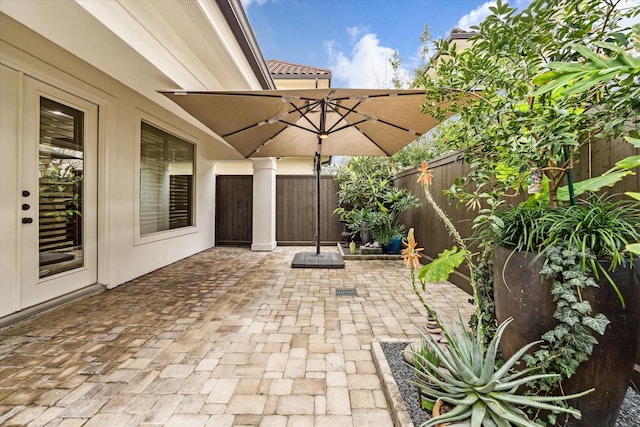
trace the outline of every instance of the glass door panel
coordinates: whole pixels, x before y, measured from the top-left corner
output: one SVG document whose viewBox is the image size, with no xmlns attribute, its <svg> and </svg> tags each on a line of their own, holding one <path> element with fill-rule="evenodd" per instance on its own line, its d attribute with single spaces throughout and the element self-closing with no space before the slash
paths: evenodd
<svg viewBox="0 0 640 427">
<path fill-rule="evenodd" d="M 39 278 L 45 277 L 84 266 L 85 258 L 83 240 L 83 188 L 84 164 L 84 112 L 75 109 L 44 97 L 40 97 L 40 118 L 38 163 L 39 173 L 39 228 L 38 232 L 39 260 Z"/>
</svg>

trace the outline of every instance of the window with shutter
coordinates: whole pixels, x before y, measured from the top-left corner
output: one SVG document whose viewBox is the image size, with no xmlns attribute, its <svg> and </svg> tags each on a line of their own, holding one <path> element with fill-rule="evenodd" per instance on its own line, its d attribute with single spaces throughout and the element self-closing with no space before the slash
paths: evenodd
<svg viewBox="0 0 640 427">
<path fill-rule="evenodd" d="M 193 226 L 193 185 L 194 163 L 194 145 L 184 140 L 157 128 L 145 122 L 141 122 L 140 174 L 140 234 L 145 235 L 162 231 Z"/>
</svg>

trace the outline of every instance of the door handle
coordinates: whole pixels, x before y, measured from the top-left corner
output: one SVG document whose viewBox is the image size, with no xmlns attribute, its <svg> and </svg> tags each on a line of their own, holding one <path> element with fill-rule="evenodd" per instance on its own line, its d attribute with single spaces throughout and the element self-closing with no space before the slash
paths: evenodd
<svg viewBox="0 0 640 427">
<path fill-rule="evenodd" d="M 26 204 L 22 204 L 22 210 L 24 210 L 25 211 L 30 209 L 30 205 L 25 203 Z"/>
<path fill-rule="evenodd" d="M 26 218 L 22 218 L 22 223 L 25 224 L 29 224 L 33 223 L 33 219 L 29 217 L 24 217 Z"/>
<path fill-rule="evenodd" d="M 22 192 L 22 196 L 25 197 L 26 197 L 30 196 L 30 192 L 26 190 L 23 190 Z"/>
</svg>

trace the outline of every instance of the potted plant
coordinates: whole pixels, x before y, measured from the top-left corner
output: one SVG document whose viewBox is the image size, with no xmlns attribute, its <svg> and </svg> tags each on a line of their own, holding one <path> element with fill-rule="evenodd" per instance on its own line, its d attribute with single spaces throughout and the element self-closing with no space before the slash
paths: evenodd
<svg viewBox="0 0 640 427">
<path fill-rule="evenodd" d="M 386 190 L 381 198 L 377 203 L 378 210 L 374 220 L 371 222 L 373 237 L 380 244 L 386 253 L 398 254 L 400 252 L 402 239 L 406 231 L 406 227 L 400 222 L 403 213 L 412 208 L 419 206 L 417 198 L 405 189 L 391 187 Z"/>
<path fill-rule="evenodd" d="M 632 373 L 640 328 L 640 273 L 640 261 L 627 259 L 623 252 L 626 242 L 640 236 L 640 205 L 622 201 L 606 203 L 594 196 L 584 203 L 564 209 L 533 209 L 524 205 L 505 211 L 502 215 L 504 226 L 497 234 L 496 269 L 494 273 L 494 290 L 497 320 L 517 314 L 516 328 L 503 344 L 504 353 L 510 354 L 522 343 L 541 336 L 545 341 L 528 359 L 528 363 L 542 371 L 563 372 L 566 376 L 559 385 L 551 383 L 547 387 L 559 387 L 568 392 L 592 385 L 596 385 L 595 398 L 576 400 L 575 405 L 591 416 L 591 422 L 604 426 L 614 424 Z"/>
<path fill-rule="evenodd" d="M 380 157 L 367 157 L 357 156 L 351 158 L 348 163 L 337 166 L 334 178 L 339 185 L 338 196 L 338 206 L 333 213 L 340 216 L 351 233 L 353 238 L 359 238 L 363 244 L 372 241 L 371 230 L 371 224 L 374 214 L 377 210 L 377 201 L 381 196 L 380 192 L 392 182 L 392 169 L 389 159 Z"/>
<path fill-rule="evenodd" d="M 343 219 L 354 236 L 360 234 L 364 244 L 374 239 L 390 253 L 399 253 L 402 237 L 405 231 L 404 225 L 400 222 L 402 213 L 411 208 L 419 205 L 417 198 L 404 189 L 395 188 L 393 184 L 392 171 L 392 160 L 388 158 L 370 157 L 355 157 L 345 166 L 339 167 L 335 177 L 340 187 L 338 194 L 338 207 L 333 211 Z M 370 237 L 365 234 L 371 233 Z"/>
<path fill-rule="evenodd" d="M 410 343 L 403 351 L 403 358 L 415 371 L 415 383 L 421 406 L 424 410 L 432 412 L 436 401 L 432 397 L 423 392 L 423 386 L 434 388 L 439 388 L 438 385 L 430 381 L 429 375 L 435 375 L 439 377 L 438 372 L 443 368 L 440 362 L 438 354 L 424 338 L 417 343 Z M 438 369 L 430 368 L 435 365 Z M 423 332 L 429 335 L 429 331 Z"/>
<path fill-rule="evenodd" d="M 624 159 L 611 170 L 577 183 L 572 174 L 584 147 L 624 133 L 630 119 L 638 118 L 637 85 L 627 71 L 614 78 L 621 68 L 592 73 L 602 81 L 594 83 L 547 72 L 547 65 L 570 62 L 572 70 L 592 72 L 585 64 L 590 60 L 601 65 L 610 55 L 621 61 L 630 59 L 615 49 L 628 50 L 634 40 L 629 30 L 618 24 L 623 17 L 633 15 L 638 9 L 619 10 L 617 3 L 592 0 L 580 2 L 566 0 L 534 1 L 520 12 L 498 0 L 491 16 L 476 28 L 478 34 L 469 49 L 458 53 L 443 41 L 438 44 L 441 59 L 435 78 L 423 78 L 428 97 L 453 103 L 441 111 L 443 117 L 454 112 L 460 113 L 455 137 L 472 169 L 468 179 L 461 179 L 451 191 L 469 206 L 482 208 L 475 222 L 476 230 L 485 230 L 478 237 L 483 247 L 497 247 L 493 276 L 497 321 L 510 317 L 503 304 L 518 312 L 514 323 L 520 323 L 504 333 L 502 343 L 507 356 L 517 351 L 522 343 L 543 338 L 546 342 L 527 358 L 542 371 L 593 382 L 597 391 L 574 403 L 581 409 L 589 425 L 612 426 L 620 406 L 633 364 L 618 365 L 618 356 L 590 355 L 599 340 L 598 351 L 615 350 L 606 340 L 616 324 L 623 329 L 633 354 L 639 333 L 640 325 L 632 314 L 640 310 L 635 297 L 638 293 L 637 268 L 625 246 L 638 242 L 639 216 L 617 216 L 618 224 L 602 222 L 602 229 L 584 227 L 591 219 L 611 219 L 606 212 L 626 209 L 605 198 L 588 196 L 589 192 L 613 185 L 639 164 L 634 158 Z M 520 322 L 528 318 L 539 325 L 538 313 L 523 315 L 523 306 L 536 307 L 542 298 L 550 299 L 557 316 L 518 343 L 509 344 L 512 336 L 530 328 Z M 623 391 L 616 385 L 615 397 L 604 388 L 613 381 L 576 370 L 586 358 L 591 363 L 603 363 L 599 369 L 606 373 L 614 365 L 623 375 Z M 531 176 L 542 177 L 539 193 L 530 195 L 528 201 L 517 208 L 504 210 L 506 201 L 525 192 Z M 598 294 L 597 299 L 625 310 L 619 319 L 585 296 L 591 292 Z M 611 271 L 621 266 L 631 282 L 627 285 Z M 557 383 L 538 380 L 541 392 L 549 392 Z M 533 280 L 513 290 L 529 271 Z M 515 249 L 530 249 L 530 254 L 520 254 Z M 513 297 L 501 302 L 500 292 Z M 590 285 L 601 279 L 599 288 Z M 506 270 L 516 268 L 511 277 Z M 619 323 L 622 318 L 630 319 L 628 323 Z M 588 400 L 605 403 L 598 406 Z"/>
<path fill-rule="evenodd" d="M 340 215 L 344 219 L 346 226 L 350 231 L 351 240 L 358 240 L 363 244 L 365 244 L 373 241 L 372 229 L 372 225 L 377 219 L 377 215 L 375 211 L 368 207 L 353 207 L 346 209 L 343 207 L 339 207 L 333 212 Z"/>
</svg>

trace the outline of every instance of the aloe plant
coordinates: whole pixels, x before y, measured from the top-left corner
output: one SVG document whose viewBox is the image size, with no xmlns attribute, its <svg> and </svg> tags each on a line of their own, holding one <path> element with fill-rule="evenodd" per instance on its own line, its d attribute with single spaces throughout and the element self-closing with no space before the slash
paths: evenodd
<svg viewBox="0 0 640 427">
<path fill-rule="evenodd" d="M 487 427 L 508 427 L 512 425 L 526 427 L 540 427 L 526 414 L 527 409 L 544 410 L 553 413 L 568 413 L 579 419 L 580 411 L 564 405 L 565 400 L 582 396 L 588 393 L 593 389 L 567 396 L 538 396 L 522 394 L 528 382 L 556 376 L 558 374 L 546 374 L 530 375 L 531 369 L 518 371 L 513 369 L 516 364 L 527 351 L 539 342 L 531 343 L 523 347 L 498 368 L 498 353 L 500 340 L 504 331 L 512 320 L 511 318 L 500 324 L 493 339 L 486 345 L 478 333 L 473 334 L 459 325 L 453 329 L 442 321 L 442 328 L 448 343 L 446 351 L 429 333 L 423 333 L 424 342 L 436 353 L 444 370 L 438 369 L 428 360 L 415 353 L 413 358 L 420 359 L 420 363 L 428 368 L 419 373 L 428 379 L 428 383 L 421 383 L 422 392 L 429 396 L 453 406 L 451 411 L 426 421 L 421 427 L 427 427 L 449 422 L 456 426 Z"/>
<path fill-rule="evenodd" d="M 441 366 L 438 353 L 427 343 L 423 339 L 417 348 L 413 348 L 409 351 L 412 355 L 412 364 L 415 369 L 417 381 L 414 382 L 417 387 L 421 390 L 421 384 L 429 381 L 428 376 L 424 375 L 424 371 L 434 375 L 438 375 Z M 422 395 L 420 397 L 422 408 L 428 411 L 433 411 L 436 400 Z M 431 366 L 437 366 L 439 370 L 434 370 L 424 363 L 425 360 L 429 361 Z"/>
</svg>

